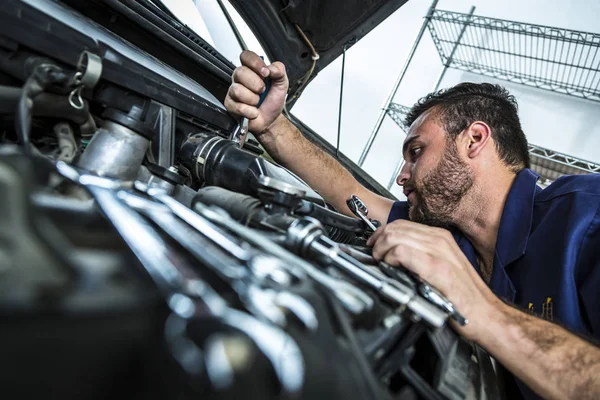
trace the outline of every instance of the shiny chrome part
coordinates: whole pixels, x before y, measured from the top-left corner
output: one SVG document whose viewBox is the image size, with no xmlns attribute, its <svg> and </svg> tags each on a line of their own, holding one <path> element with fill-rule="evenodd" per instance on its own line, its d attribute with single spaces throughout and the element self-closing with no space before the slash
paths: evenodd
<svg viewBox="0 0 600 400">
<path fill-rule="evenodd" d="M 121 197 L 130 205 L 137 208 L 151 218 L 157 225 L 201 262 L 213 270 L 218 274 L 231 281 L 233 287 L 248 310 L 258 317 L 284 327 L 287 323 L 286 317 L 282 310 L 283 307 L 295 314 L 298 319 L 303 322 L 306 327 L 313 329 L 316 319 L 316 313 L 309 304 L 298 299 L 291 302 L 292 294 L 287 295 L 285 303 L 277 303 L 281 300 L 274 290 L 264 289 L 258 285 L 264 283 L 266 277 L 270 278 L 272 282 L 283 281 L 288 287 L 292 282 L 292 277 L 282 266 L 276 258 L 261 255 L 253 256 L 249 263 L 250 270 L 241 266 L 237 266 L 225 261 L 220 264 L 216 265 L 206 261 L 206 252 L 197 245 L 201 242 L 197 235 L 202 234 L 209 240 L 225 250 L 245 251 L 223 233 L 220 237 L 209 236 L 203 231 L 197 231 L 172 214 L 172 209 L 165 204 L 153 202 L 130 193 L 121 192 Z M 243 290 L 234 282 L 241 279 L 245 279 Z M 219 228 L 212 226 L 214 230 L 218 232 Z M 203 219 L 197 213 L 196 218 Z M 253 272 L 252 277 L 247 273 Z"/>
<path fill-rule="evenodd" d="M 309 303 L 303 298 L 295 294 L 288 291 L 284 291 L 282 292 L 278 292 L 275 298 L 275 304 L 290 311 L 303 323 L 305 327 L 312 331 L 316 331 L 318 328 L 318 321 L 315 310 L 310 303 Z"/>
<path fill-rule="evenodd" d="M 219 335 L 212 335 L 206 340 L 204 345 L 205 349 L 205 363 L 207 373 L 212 384 L 217 390 L 221 390 L 230 387 L 234 380 L 235 369 L 231 364 L 226 351 L 224 338 Z"/>
<path fill-rule="evenodd" d="M 260 318 L 260 317 L 276 325 L 283 327 L 287 325 L 287 320 L 282 308 L 277 306 L 275 303 L 277 292 L 273 290 L 260 288 L 256 285 L 250 283 L 246 289 L 245 295 L 241 298 L 247 308 L 256 316 Z"/>
<path fill-rule="evenodd" d="M 283 248 L 264 237 L 259 233 L 234 221 L 229 215 L 222 210 L 216 207 L 202 205 L 201 203 L 196 203 L 196 210 L 203 216 L 218 225 L 222 226 L 228 230 L 261 249 L 280 259 L 285 266 L 295 275 L 301 271 L 331 291 L 347 311 L 353 314 L 358 315 L 369 310 L 373 307 L 373 300 L 362 290 L 346 282 L 335 279 L 315 267 L 309 263 L 295 256 Z"/>
<path fill-rule="evenodd" d="M 367 217 L 368 213 L 368 208 L 361 199 L 357 196 L 353 194 L 351 197 L 346 200 L 347 205 L 354 215 L 355 215 L 359 218 L 374 232 L 377 228 Z"/>
<path fill-rule="evenodd" d="M 303 385 L 305 376 L 305 366 L 301 351 L 294 339 L 283 331 L 271 325 L 262 322 L 254 318 L 247 314 L 234 309 L 227 309 L 227 311 L 222 317 L 225 322 L 231 326 L 240 330 L 250 338 L 270 361 L 281 384 L 287 393 L 296 393 L 300 391 Z"/>
<path fill-rule="evenodd" d="M 368 265 L 378 265 L 377 261 L 370 255 L 365 253 L 355 248 L 350 245 L 340 243 L 339 245 L 340 249 L 355 259 L 363 264 Z"/>
<path fill-rule="evenodd" d="M 243 148 L 248 135 L 249 129 L 249 122 L 248 118 L 242 118 L 241 122 L 238 129 L 234 130 L 230 136 L 229 139 L 239 144 L 239 148 Z"/>
<path fill-rule="evenodd" d="M 174 190 L 175 186 L 171 183 L 155 175 L 151 175 L 147 183 L 149 188 L 161 190 L 170 195 Z"/>
<path fill-rule="evenodd" d="M 175 314 L 169 317 L 165 330 L 167 341 L 176 359 L 188 373 L 196 374 L 201 372 L 204 368 L 210 369 L 216 366 L 205 364 L 211 362 L 210 358 L 206 359 L 203 351 L 191 340 L 186 335 L 186 324 L 197 315 L 203 307 L 197 307 L 199 299 L 204 305 L 208 305 L 211 310 L 223 323 L 240 331 L 254 342 L 271 363 L 284 391 L 288 393 L 297 393 L 303 387 L 305 372 L 305 367 L 301 352 L 297 344 L 292 337 L 275 327 L 260 321 L 247 314 L 224 305 L 224 300 L 204 282 L 196 280 L 189 286 L 198 290 L 192 290 L 189 296 L 177 293 L 171 296 L 168 303 Z M 216 377 L 209 374 L 211 380 Z"/>
<path fill-rule="evenodd" d="M 102 74 L 102 60 L 99 56 L 88 51 L 83 51 L 78 61 L 77 70 L 81 75 L 79 80 L 79 84 L 87 88 L 93 88 L 98 82 Z"/>
<path fill-rule="evenodd" d="M 310 217 L 305 217 L 296 220 L 291 224 L 287 231 L 287 244 L 295 251 L 302 256 L 305 256 L 309 254 L 310 244 L 324 234 L 324 227 L 317 219 Z"/>
<path fill-rule="evenodd" d="M 274 257 L 262 254 L 258 254 L 251 259 L 248 264 L 254 275 L 263 281 L 267 279 L 284 287 L 288 287 L 293 283 L 294 279 L 302 279 L 303 275 L 294 274 L 282 264 L 280 260 Z"/>
<path fill-rule="evenodd" d="M 257 182 L 259 186 L 264 188 L 282 192 L 294 196 L 299 197 L 303 197 L 306 195 L 306 191 L 282 181 L 271 177 L 263 176 L 259 177 Z"/>
<path fill-rule="evenodd" d="M 218 136 L 214 136 L 205 142 L 201 148 L 197 152 L 195 167 L 196 171 L 196 176 L 201 177 L 203 180 L 205 176 L 205 168 L 206 160 L 214 147 L 218 143 L 226 139 L 224 139 Z M 201 167 L 202 171 L 200 173 L 199 169 Z"/>
<path fill-rule="evenodd" d="M 85 50 L 80 56 L 77 67 L 77 71 L 74 75 L 73 79 L 69 85 L 73 88 L 69 95 L 68 100 L 71 106 L 79 111 L 84 108 L 85 104 L 81 95 L 83 88 L 93 88 L 100 79 L 102 72 L 102 59 L 98 56 Z"/>
<path fill-rule="evenodd" d="M 161 104 L 160 106 L 159 117 L 158 142 L 159 140 L 158 165 L 159 165 L 165 168 L 169 168 L 173 165 L 175 150 L 174 141 L 175 135 L 176 113 L 172 107 Z"/>
<path fill-rule="evenodd" d="M 419 286 L 419 291 L 424 297 L 443 309 L 448 312 L 451 316 L 459 325 L 463 326 L 467 325 L 469 321 L 459 312 L 449 300 L 438 291 L 425 283 L 421 283 Z"/>
<path fill-rule="evenodd" d="M 279 380 L 286 392 L 295 393 L 301 389 L 304 381 L 304 364 L 300 349 L 293 338 L 278 328 L 263 322 L 243 312 L 225 306 L 219 309 L 218 316 L 225 324 L 238 329 L 250 338 L 270 361 Z M 195 280 L 189 288 L 191 295 L 196 295 L 208 304 L 213 304 L 217 301 L 220 303 L 224 301 L 214 290 L 203 281 Z"/>
<path fill-rule="evenodd" d="M 100 207 L 146 270 L 160 290 L 170 297 L 169 304 L 180 317 L 190 319 L 195 315 L 205 313 L 207 309 L 230 326 L 239 330 L 251 338 L 270 361 L 285 393 L 297 393 L 304 383 L 304 364 L 300 350 L 292 337 L 279 329 L 260 321 L 245 313 L 228 307 L 226 302 L 207 284 L 195 276 L 193 270 L 178 256 L 177 252 L 165 242 L 154 228 L 146 222 L 144 218 L 125 204 L 113 189 L 95 185 L 84 175 L 80 175 L 77 170 L 62 163 L 59 170 L 66 177 L 86 186 Z M 199 302 L 203 303 L 200 308 L 195 305 Z M 197 357 L 202 357 L 202 353 L 197 351 Z M 186 301 L 185 297 L 192 301 Z"/>
<path fill-rule="evenodd" d="M 331 259 L 333 265 L 347 273 L 354 278 L 366 284 L 379 293 L 386 299 L 395 303 L 401 306 L 405 306 L 412 312 L 429 324 L 436 327 L 443 326 L 447 318 L 446 312 L 442 312 L 437 308 L 420 297 L 412 288 L 401 283 L 387 278 L 383 275 L 371 270 L 346 254 L 332 241 L 327 237 L 323 235 L 318 241 L 314 241 L 310 246 L 314 251 Z"/>
<path fill-rule="evenodd" d="M 250 259 L 251 254 L 247 245 L 242 242 L 237 242 L 226 236 L 211 223 L 190 209 L 171 197 L 167 195 L 164 191 L 151 188 L 139 181 L 134 183 L 135 188 L 146 193 L 159 202 L 164 204 L 176 215 L 191 226 L 204 234 L 230 254 L 239 260 L 246 261 Z"/>
<path fill-rule="evenodd" d="M 177 242 L 199 261 L 211 268 L 218 274 L 226 278 L 234 280 L 249 276 L 246 268 L 231 262 L 224 262 L 218 266 L 206 261 L 206 251 L 199 245 L 205 241 L 209 241 L 219 245 L 210 238 L 199 232 L 174 215 L 170 209 L 164 204 L 143 197 L 138 194 L 122 191 L 117 194 L 128 205 L 149 218 L 166 233 Z M 220 253 L 216 258 L 222 258 L 222 253 Z M 235 242 L 231 245 L 235 246 Z"/>
<path fill-rule="evenodd" d="M 400 306 L 405 306 L 416 315 L 431 325 L 437 327 L 443 326 L 447 318 L 447 312 L 437 307 L 418 295 L 413 288 L 401 282 L 389 279 L 381 273 L 371 269 L 350 256 L 335 242 L 327 237 L 321 223 L 311 218 L 305 218 L 294 221 L 288 230 L 288 244 L 296 251 L 303 255 L 311 255 L 326 262 L 358 281 L 378 292 L 383 298 Z"/>
<path fill-rule="evenodd" d="M 106 121 L 103 128 L 101 128 L 95 133 L 79 161 L 77 165 L 81 168 L 96 175 L 132 181 L 136 178 L 150 144 L 148 139 L 126 127 L 110 121 Z"/>
<path fill-rule="evenodd" d="M 160 236 L 139 214 L 128 207 L 117 197 L 116 193 L 112 190 L 87 184 L 87 187 L 104 213 L 111 222 L 161 290 L 166 293 L 179 290 L 184 284 L 185 279 L 180 269 L 174 265 L 172 260 L 180 259 L 175 252 L 169 248 Z"/>
<path fill-rule="evenodd" d="M 131 188 L 131 182 L 124 182 L 120 180 L 102 177 L 86 174 L 85 172 L 62 161 L 58 161 L 56 164 L 57 171 L 63 176 L 72 181 L 80 184 L 84 186 L 90 185 L 107 189 L 116 190 L 118 189 Z"/>
</svg>

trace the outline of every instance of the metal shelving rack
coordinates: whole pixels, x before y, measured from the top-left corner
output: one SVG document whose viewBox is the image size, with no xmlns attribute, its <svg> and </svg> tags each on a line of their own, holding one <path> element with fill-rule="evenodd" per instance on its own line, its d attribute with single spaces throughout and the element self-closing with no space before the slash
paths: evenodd
<svg viewBox="0 0 600 400">
<path fill-rule="evenodd" d="M 358 162 L 362 167 L 386 115 L 393 119 L 401 129 L 405 129 L 403 121 L 409 108 L 393 102 L 395 96 L 425 31 L 429 30 L 442 63 L 442 69 L 433 90 L 438 89 L 449 67 L 591 101 L 600 102 L 600 34 L 591 33 L 485 17 L 474 15 L 475 7 L 467 14 L 436 9 L 438 0 L 434 0 L 426 16 L 406 62 L 401 71 L 385 104 Z M 533 168 L 542 177 L 542 181 L 551 181 L 564 174 L 600 173 L 600 165 L 534 145 L 529 146 Z M 402 160 L 388 184 L 390 189 L 402 165 Z"/>
</svg>

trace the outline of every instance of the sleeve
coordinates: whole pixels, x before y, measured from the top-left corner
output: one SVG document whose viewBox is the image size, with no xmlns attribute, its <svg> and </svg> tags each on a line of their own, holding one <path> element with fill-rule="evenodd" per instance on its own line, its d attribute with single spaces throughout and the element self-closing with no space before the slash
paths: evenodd
<svg viewBox="0 0 600 400">
<path fill-rule="evenodd" d="M 388 217 L 387 223 L 400 219 L 409 220 L 408 213 L 408 208 L 409 210 L 408 202 L 404 201 L 396 201 L 392 206 L 391 210 Z"/>
<path fill-rule="evenodd" d="M 600 340 L 600 210 L 599 208 L 587 231 L 578 256 L 578 265 L 585 269 L 585 278 L 579 289 L 579 294 L 583 310 L 593 333 L 595 339 Z"/>
</svg>

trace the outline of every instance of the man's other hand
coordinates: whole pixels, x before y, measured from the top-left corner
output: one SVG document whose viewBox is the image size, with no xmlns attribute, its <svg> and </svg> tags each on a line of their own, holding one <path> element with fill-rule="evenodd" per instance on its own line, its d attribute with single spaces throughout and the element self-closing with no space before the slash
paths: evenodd
<svg viewBox="0 0 600 400">
<path fill-rule="evenodd" d="M 232 76 L 232 83 L 228 91 L 224 104 L 227 110 L 232 114 L 239 117 L 245 117 L 249 119 L 249 130 L 258 135 L 267 129 L 281 113 L 283 109 L 288 89 L 288 78 L 286 74 L 285 67 L 281 62 L 275 62 L 269 66 L 256 54 L 250 51 L 243 51 L 240 56 L 241 66 L 235 69 Z M 271 87 L 264 101 L 259 108 L 255 107 L 259 101 L 259 96 L 265 89 L 264 81 L 267 77 L 271 77 Z"/>
<path fill-rule="evenodd" d="M 414 272 L 427 282 L 442 292 L 470 322 L 464 327 L 460 327 L 456 324 L 457 330 L 468 339 L 476 341 L 478 333 L 482 332 L 483 325 L 495 311 L 495 307 L 499 301 L 479 276 L 458 246 L 450 232 L 444 229 L 424 225 L 406 220 L 396 220 L 377 230 L 370 238 L 366 245 L 373 246 L 373 256 L 376 260 L 384 261 L 393 266 L 402 266 Z"/>
</svg>

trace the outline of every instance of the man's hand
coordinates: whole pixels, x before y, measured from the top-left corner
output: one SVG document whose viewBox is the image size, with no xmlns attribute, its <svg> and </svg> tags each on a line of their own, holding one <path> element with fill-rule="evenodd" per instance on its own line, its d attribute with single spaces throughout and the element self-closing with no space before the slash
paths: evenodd
<svg viewBox="0 0 600 400">
<path fill-rule="evenodd" d="M 434 287 L 442 292 L 470 322 L 464 327 L 455 326 L 460 333 L 471 340 L 477 340 L 478 333 L 482 331 L 483 326 L 494 311 L 494 307 L 499 301 L 493 294 L 476 272 L 456 243 L 450 232 L 444 229 L 432 227 L 405 220 L 396 220 L 379 229 L 372 235 L 366 245 L 373 246 L 373 257 L 377 260 L 384 261 L 393 266 L 402 266 L 414 272 Z"/>
<path fill-rule="evenodd" d="M 397 220 L 379 229 L 372 235 L 367 244 L 372 245 L 374 258 L 396 266 L 401 265 L 413 271 L 444 294 L 470 322 L 464 327 L 454 324 L 459 333 L 480 345 L 537 393 L 545 398 L 558 399 L 570 398 L 583 399 L 600 399 L 600 349 L 557 325 L 524 313 L 500 301 L 489 289 L 470 264 L 448 231 L 404 220 Z"/>
<path fill-rule="evenodd" d="M 240 117 L 245 117 L 249 119 L 249 130 L 258 135 L 267 129 L 281 113 L 283 109 L 288 89 L 288 80 L 285 70 L 285 66 L 280 62 L 275 62 L 269 66 L 255 53 L 248 51 L 243 51 L 240 56 L 242 66 L 236 68 L 232 76 L 233 82 L 228 91 L 224 104 L 229 112 Z M 259 95 L 265 91 L 264 78 L 271 77 L 271 88 L 260 108 L 255 107 L 259 101 Z"/>
</svg>

